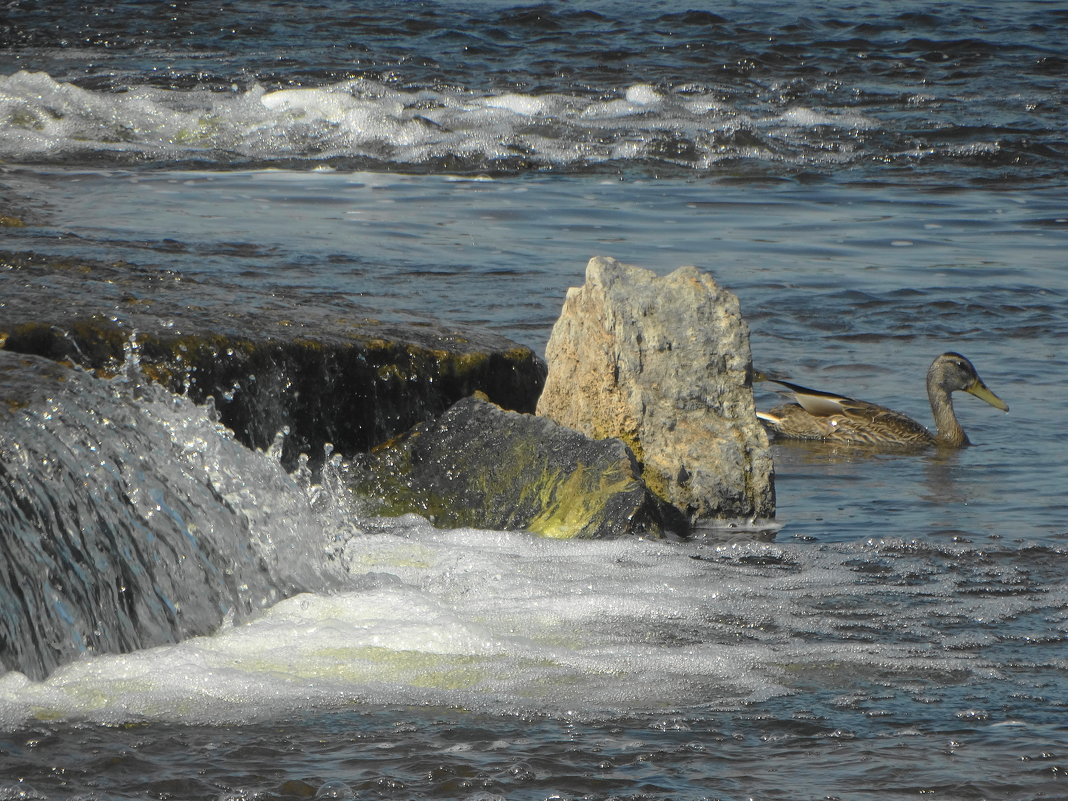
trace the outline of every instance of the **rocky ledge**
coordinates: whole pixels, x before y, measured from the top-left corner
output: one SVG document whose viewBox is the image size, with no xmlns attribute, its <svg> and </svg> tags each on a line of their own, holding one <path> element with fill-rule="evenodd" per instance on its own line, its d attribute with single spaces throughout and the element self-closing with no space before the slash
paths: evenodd
<svg viewBox="0 0 1068 801">
<path fill-rule="evenodd" d="M 588 265 L 585 286 L 570 290 L 548 346 L 549 374 L 535 416 L 509 413 L 477 399 L 462 400 L 437 420 L 420 425 L 361 460 L 354 483 L 378 512 L 418 512 L 442 525 L 525 529 L 555 537 L 597 537 L 630 534 L 656 535 L 774 518 L 773 470 L 766 434 L 756 417 L 751 388 L 752 371 L 748 333 L 737 298 L 695 267 L 684 267 L 665 277 L 610 259 L 594 258 Z"/>
<path fill-rule="evenodd" d="M 382 322 L 369 309 L 334 297 L 255 293 L 223 284 L 198 281 L 187 276 L 129 265 L 51 259 L 29 254 L 0 254 L 0 347 L 113 374 L 133 357 L 148 377 L 201 403 L 213 397 L 222 421 L 249 447 L 265 448 L 280 430 L 287 429 L 282 461 L 291 466 L 300 452 L 319 459 L 327 442 L 345 456 L 363 451 L 423 421 L 435 418 L 460 399 L 479 391 L 504 408 L 532 412 L 544 381 L 545 366 L 532 350 L 488 331 L 458 330 L 428 322 Z"/>
<path fill-rule="evenodd" d="M 748 332 L 736 298 L 706 274 L 687 266 L 665 277 L 609 259 L 591 259 L 583 287 L 570 289 L 548 347 L 549 368 L 530 350 L 495 334 L 416 321 L 377 321 L 369 309 L 340 299 L 277 291 L 269 294 L 133 266 L 0 254 L 0 348 L 108 373 L 133 369 L 198 403 L 213 400 L 222 421 L 246 446 L 263 449 L 284 429 L 283 464 L 291 468 L 302 453 L 317 463 L 329 443 L 350 462 L 352 485 L 378 514 L 421 513 L 439 525 L 528 530 L 552 537 L 660 536 L 706 523 L 774 517 L 773 475 L 766 437 L 754 414 Z"/>
</svg>

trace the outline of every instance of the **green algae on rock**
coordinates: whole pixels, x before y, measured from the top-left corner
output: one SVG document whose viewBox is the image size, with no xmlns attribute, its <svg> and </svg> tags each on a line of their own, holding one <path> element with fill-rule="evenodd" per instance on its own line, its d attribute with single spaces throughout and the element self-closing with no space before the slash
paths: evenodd
<svg viewBox="0 0 1068 801">
<path fill-rule="evenodd" d="M 631 534 L 657 536 L 685 525 L 646 489 L 631 451 L 618 439 L 594 440 L 542 417 L 506 411 L 482 398 L 472 396 L 456 403 L 437 420 L 419 425 L 358 460 L 352 477 L 354 489 L 367 500 L 375 513 L 397 515 L 413 512 L 429 517 L 437 526 L 528 530 L 553 538 L 604 538 Z"/>
</svg>

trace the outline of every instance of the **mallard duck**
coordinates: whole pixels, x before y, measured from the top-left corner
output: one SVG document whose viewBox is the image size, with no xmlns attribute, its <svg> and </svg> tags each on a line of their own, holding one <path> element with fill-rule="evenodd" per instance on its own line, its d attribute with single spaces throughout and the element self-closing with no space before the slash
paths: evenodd
<svg viewBox="0 0 1068 801">
<path fill-rule="evenodd" d="M 829 443 L 876 446 L 930 446 L 963 447 L 970 443 L 954 412 L 950 393 L 961 389 L 1007 413 L 1009 406 L 988 389 L 969 360 L 956 352 L 948 352 L 936 357 L 926 374 L 927 391 L 936 426 L 935 434 L 907 416 L 882 406 L 769 378 L 765 379 L 785 387 L 796 401 L 757 414 L 770 432 L 783 438 L 825 441 Z"/>
</svg>

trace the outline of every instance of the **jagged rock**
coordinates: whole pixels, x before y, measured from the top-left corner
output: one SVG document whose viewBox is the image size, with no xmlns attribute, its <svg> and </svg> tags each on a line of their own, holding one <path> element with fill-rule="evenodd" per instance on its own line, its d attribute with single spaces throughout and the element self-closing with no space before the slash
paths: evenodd
<svg viewBox="0 0 1068 801">
<path fill-rule="evenodd" d="M 293 294 L 253 294 L 239 288 L 131 265 L 55 260 L 32 255 L 0 255 L 0 347 L 108 372 L 119 370 L 135 340 L 135 353 L 146 376 L 200 403 L 212 396 L 224 422 L 248 446 L 264 449 L 283 427 L 290 432 L 284 443 L 283 461 L 291 466 L 300 452 L 319 458 L 327 441 L 345 455 L 366 449 L 439 414 L 459 399 L 479 390 L 506 408 L 532 412 L 544 381 L 545 365 L 531 350 L 493 333 L 468 329 L 458 330 L 427 323 L 386 323 L 372 318 L 369 309 L 339 300 Z"/>
<path fill-rule="evenodd" d="M 660 279 L 651 271 L 606 258 L 592 258 L 587 267 L 585 286 L 570 289 L 546 350 L 550 372 L 536 412 L 594 438 L 619 437 L 632 449 L 642 465 L 646 485 L 661 498 L 678 508 L 694 523 L 713 518 L 766 518 L 774 516 L 773 468 L 766 435 L 757 419 L 751 389 L 751 357 L 748 328 L 741 316 L 737 298 L 695 267 L 683 267 Z"/>
<path fill-rule="evenodd" d="M 429 517 L 435 524 L 450 527 L 466 526 L 510 530 L 527 530 L 555 538 L 599 538 L 635 534 L 659 535 L 682 521 L 665 518 L 663 505 L 643 486 L 633 454 L 617 439 L 593 440 L 544 418 L 507 411 L 483 399 L 472 397 L 459 401 L 435 421 L 422 424 L 358 461 L 354 485 L 358 493 L 372 499 L 375 513 L 396 515 L 412 511 Z"/>
</svg>

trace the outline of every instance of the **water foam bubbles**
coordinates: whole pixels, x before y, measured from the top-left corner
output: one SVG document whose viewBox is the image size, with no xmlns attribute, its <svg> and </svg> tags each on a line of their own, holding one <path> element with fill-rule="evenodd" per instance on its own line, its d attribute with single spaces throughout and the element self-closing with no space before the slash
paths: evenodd
<svg viewBox="0 0 1068 801">
<path fill-rule="evenodd" d="M 636 84 L 629 87 L 625 93 L 625 98 L 628 102 L 636 105 L 647 106 L 654 105 L 662 101 L 662 97 L 656 89 L 650 85 L 646 84 Z"/>
<path fill-rule="evenodd" d="M 987 554 L 962 547 L 882 540 L 819 546 L 753 541 L 742 532 L 684 543 L 638 540 L 556 541 L 521 532 L 435 529 L 422 517 L 366 518 L 349 502 L 336 459 L 317 486 L 305 475 L 287 476 L 270 453 L 246 451 L 204 410 L 149 384 L 129 399 L 142 428 L 161 432 L 187 483 L 212 487 L 212 497 L 243 522 L 232 534 L 250 542 L 303 590 L 237 621 L 232 616 L 212 634 L 118 656 L 86 655 L 36 683 L 13 671 L 0 678 L 0 725 L 14 727 L 29 719 L 153 720 L 222 723 L 364 704 L 442 704 L 478 710 L 591 717 L 700 708 L 734 708 L 811 686 L 851 688 L 863 676 L 888 687 L 924 678 L 928 693 L 938 694 L 937 684 L 989 679 L 1002 671 L 994 652 L 1007 635 L 1024 641 L 1063 601 L 1064 592 L 1022 593 L 1018 574 L 993 570 Z M 999 628 L 1001 636 L 974 637 L 974 621 Z M 151 515 L 162 497 L 148 492 L 137 500 Z"/>
<path fill-rule="evenodd" d="M 542 115 L 553 112 L 557 104 L 553 103 L 552 97 L 539 97 L 523 94 L 508 93 L 502 95 L 486 97 L 483 101 L 484 105 L 489 108 L 505 109 L 519 115 L 528 116 Z"/>
<path fill-rule="evenodd" d="M 794 107 L 787 110 L 777 117 L 777 121 L 790 125 L 801 127 L 833 126 L 838 128 L 859 130 L 872 127 L 874 123 L 866 117 L 855 113 L 827 112 L 804 107 Z"/>
<path fill-rule="evenodd" d="M 795 108 L 754 123 L 743 108 L 689 85 L 672 91 L 640 82 L 603 96 L 561 93 L 477 93 L 458 87 L 402 89 L 371 79 L 354 79 L 317 87 L 284 88 L 271 91 L 254 84 L 244 91 L 177 90 L 142 86 L 118 93 L 83 89 L 41 73 L 20 72 L 0 79 L 0 157 L 12 160 L 99 161 L 101 157 L 124 163 L 143 159 L 217 161 L 231 167 L 237 162 L 308 161 L 312 167 L 327 162 L 350 166 L 353 161 L 396 169 L 444 162 L 461 171 L 476 172 L 494 168 L 566 167 L 651 159 L 703 170 L 723 158 L 842 160 L 843 147 L 823 148 L 821 127 L 858 131 L 871 125 L 860 115 Z"/>
<path fill-rule="evenodd" d="M 65 666 L 45 682 L 33 683 L 14 673 L 0 679 L 0 719 L 7 725 L 40 715 L 112 721 L 150 719 L 222 723 L 362 704 L 442 704 L 495 713 L 522 712 L 585 718 L 700 708 L 735 708 L 812 685 L 848 689 L 867 677 L 883 686 L 910 686 L 921 676 L 929 692 L 998 673 L 976 650 L 997 647 L 997 641 L 963 643 L 954 635 L 955 619 L 982 615 L 992 623 L 1016 618 L 1034 609 L 1030 600 L 955 601 L 954 581 L 933 564 L 928 576 L 917 575 L 914 556 L 898 557 L 875 542 L 820 548 L 741 541 L 717 544 L 644 541 L 554 541 L 519 532 L 435 529 L 420 517 L 364 520 L 357 530 L 328 514 L 318 521 L 336 534 L 333 561 L 348 575 L 331 591 L 309 591 L 280 601 L 243 625 L 227 625 L 215 634 L 123 656 L 100 656 Z M 894 570 L 898 558 L 910 579 L 904 584 Z M 880 565 L 877 574 L 863 566 L 873 560 Z"/>
</svg>

